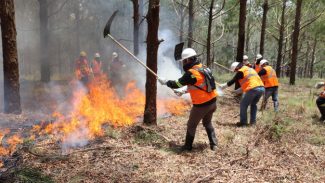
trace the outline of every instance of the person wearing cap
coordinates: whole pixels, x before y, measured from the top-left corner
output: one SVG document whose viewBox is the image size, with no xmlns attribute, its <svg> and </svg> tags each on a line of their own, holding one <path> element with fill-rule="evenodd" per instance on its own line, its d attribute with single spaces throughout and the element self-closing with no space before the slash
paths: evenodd
<svg viewBox="0 0 325 183">
<path fill-rule="evenodd" d="M 77 79 L 81 81 L 84 85 L 87 85 L 89 81 L 89 77 L 91 73 L 91 70 L 88 63 L 87 57 L 87 53 L 85 51 L 81 51 L 80 53 L 80 57 L 75 61 L 75 72 Z"/>
<path fill-rule="evenodd" d="M 259 101 L 265 90 L 264 87 L 263 83 L 259 76 L 255 70 L 246 66 L 242 63 L 238 62 L 234 62 L 231 66 L 231 71 L 236 72 L 236 73 L 232 80 L 231 80 L 226 83 L 221 84 L 220 87 L 224 89 L 230 86 L 236 82 L 240 82 L 240 88 L 234 91 L 237 93 L 243 92 L 245 94 L 244 95 L 241 100 L 240 105 L 240 120 L 241 121 L 236 124 L 238 127 L 248 126 L 247 114 L 247 110 L 249 105 L 251 109 L 250 112 L 250 124 L 252 125 L 256 124 L 257 104 Z"/>
<path fill-rule="evenodd" d="M 243 58 L 243 63 L 245 66 L 252 67 L 252 63 L 251 65 L 248 60 L 248 56 L 246 55 L 244 55 Z"/>
<path fill-rule="evenodd" d="M 257 73 L 259 73 L 259 72 L 261 69 L 260 65 L 260 61 L 264 58 L 263 57 L 261 54 L 257 54 L 253 68 L 254 68 Z"/>
<path fill-rule="evenodd" d="M 265 93 L 262 104 L 261 110 L 264 110 L 266 107 L 267 101 L 270 96 L 272 96 L 272 99 L 275 113 L 276 112 L 278 112 L 278 108 L 279 104 L 278 99 L 278 87 L 279 85 L 278 78 L 277 78 L 275 70 L 270 66 L 268 61 L 266 59 L 262 59 L 260 62 L 261 69 L 258 74 L 261 78 L 264 84 L 265 89 Z"/>
<path fill-rule="evenodd" d="M 208 68 L 201 64 L 198 58 L 195 50 L 191 48 L 187 48 L 182 51 L 181 60 L 184 72 L 183 76 L 177 80 L 169 80 L 162 78 L 157 79 L 162 85 L 166 85 L 171 88 L 174 89 L 182 88 L 183 86 L 187 86 L 187 89 L 176 90 L 175 93 L 179 96 L 186 93 L 190 94 L 193 106 L 192 107 L 187 125 L 187 130 L 186 134 L 185 143 L 181 148 L 181 151 L 192 151 L 192 146 L 195 136 L 197 126 L 202 119 L 203 125 L 207 133 L 210 144 L 210 149 L 214 151 L 217 149 L 217 140 L 214 128 L 211 121 L 213 114 L 217 108 L 216 105 L 217 96 L 218 96 L 216 89 L 213 86 L 209 91 L 209 85 L 211 85 L 208 78 L 212 78 L 214 85 L 214 79 L 211 72 Z"/>
<path fill-rule="evenodd" d="M 94 75 L 95 78 L 99 78 L 102 74 L 102 63 L 100 58 L 100 54 L 99 53 L 95 53 L 94 56 L 94 58 L 91 64 L 92 71 Z"/>
</svg>

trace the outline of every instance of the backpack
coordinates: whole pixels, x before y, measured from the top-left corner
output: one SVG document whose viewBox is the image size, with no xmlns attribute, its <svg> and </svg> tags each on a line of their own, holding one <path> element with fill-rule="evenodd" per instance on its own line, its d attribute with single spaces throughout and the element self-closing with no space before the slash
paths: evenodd
<svg viewBox="0 0 325 183">
<path fill-rule="evenodd" d="M 194 85 L 197 88 L 201 90 L 205 91 L 209 93 L 216 89 L 215 79 L 214 76 L 213 76 L 211 71 L 208 67 L 204 66 L 196 70 L 205 76 L 205 83 L 207 87 L 206 90 L 198 86 Z"/>
</svg>

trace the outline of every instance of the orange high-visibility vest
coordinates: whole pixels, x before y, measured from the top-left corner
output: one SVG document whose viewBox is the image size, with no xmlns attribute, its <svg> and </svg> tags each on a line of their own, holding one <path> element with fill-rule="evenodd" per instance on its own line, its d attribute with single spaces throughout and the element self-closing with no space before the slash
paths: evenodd
<svg viewBox="0 0 325 183">
<path fill-rule="evenodd" d="M 325 86 L 323 87 L 324 91 L 322 91 L 319 95 L 319 97 L 324 98 L 325 98 Z"/>
<path fill-rule="evenodd" d="M 265 66 L 264 69 L 266 70 L 266 74 L 262 76 L 261 77 L 262 80 L 264 84 L 265 88 L 267 88 L 277 86 L 279 85 L 275 70 L 270 66 Z"/>
<path fill-rule="evenodd" d="M 244 93 L 252 89 L 260 86 L 264 86 L 262 81 L 255 70 L 246 66 L 244 66 L 237 71 L 239 71 L 243 72 L 244 76 L 243 79 L 240 79 L 239 82 Z"/>
<path fill-rule="evenodd" d="M 262 69 L 260 65 L 255 64 L 255 70 L 258 74 L 259 73 L 261 69 Z"/>
<path fill-rule="evenodd" d="M 198 64 L 200 65 L 194 65 L 190 70 L 189 68 L 189 72 L 191 72 L 193 77 L 195 77 L 197 81 L 194 85 L 188 85 L 188 91 L 190 94 L 192 101 L 193 104 L 202 104 L 209 101 L 218 96 L 216 89 L 215 89 L 209 93 L 205 90 L 207 90 L 207 86 L 205 82 L 205 78 L 204 74 L 200 73 L 198 70 L 203 67 L 202 64 Z"/>
</svg>

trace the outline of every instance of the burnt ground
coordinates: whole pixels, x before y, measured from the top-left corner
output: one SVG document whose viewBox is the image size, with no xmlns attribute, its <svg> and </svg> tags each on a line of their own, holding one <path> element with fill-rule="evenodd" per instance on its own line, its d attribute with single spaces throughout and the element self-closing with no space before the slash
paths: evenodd
<svg viewBox="0 0 325 183">
<path fill-rule="evenodd" d="M 104 136 L 92 141 L 85 147 L 62 154 L 60 144 L 54 141 L 49 137 L 42 137 L 32 142 L 26 142 L 17 148 L 16 155 L 20 159 L 9 175 L 2 176 L 2 181 L 7 182 L 154 182 L 325 182 L 325 126 L 317 121 L 318 112 L 315 105 L 314 91 L 308 89 L 309 85 L 302 83 L 301 85 L 295 86 L 281 85 L 280 96 L 280 112 L 276 114 L 272 112 L 271 103 L 267 110 L 258 114 L 257 126 L 242 128 L 238 128 L 233 125 L 239 121 L 239 104 L 228 94 L 219 98 L 217 111 L 214 115 L 213 122 L 219 142 L 218 151 L 214 152 L 209 149 L 207 136 L 202 125 L 198 126 L 193 152 L 179 153 L 175 147 L 184 143 L 188 112 L 182 116 L 172 116 L 158 120 L 158 126 L 143 126 L 140 122 L 125 128 L 107 128 Z M 27 121 L 37 121 L 33 112 L 19 116 L 13 116 L 1 114 L 1 120 L 19 126 Z"/>
</svg>

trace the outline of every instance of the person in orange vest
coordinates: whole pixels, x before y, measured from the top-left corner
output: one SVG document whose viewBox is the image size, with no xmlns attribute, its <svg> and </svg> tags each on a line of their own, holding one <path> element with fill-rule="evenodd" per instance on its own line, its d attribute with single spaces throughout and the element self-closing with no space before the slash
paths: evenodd
<svg viewBox="0 0 325 183">
<path fill-rule="evenodd" d="M 185 140 L 185 144 L 181 147 L 181 151 L 192 151 L 192 146 L 195 136 L 197 126 L 202 119 L 210 144 L 210 149 L 214 151 L 217 149 L 217 144 L 218 144 L 214 128 L 211 121 L 214 113 L 216 109 L 216 99 L 218 95 L 216 89 L 214 78 L 211 73 L 210 69 L 202 65 L 197 57 L 197 54 L 193 48 L 187 48 L 182 51 L 181 58 L 183 69 L 185 72 L 182 77 L 177 80 L 167 80 L 163 78 L 157 79 L 162 85 L 166 85 L 173 89 L 181 88 L 186 85 L 188 89 L 174 90 L 177 95 L 180 96 L 183 94 L 188 93 L 190 94 L 193 106 L 190 113 L 189 119 L 187 123 L 187 131 Z"/>
<path fill-rule="evenodd" d="M 254 68 L 257 73 L 259 73 L 260 69 L 261 71 L 260 62 L 263 58 L 264 57 L 260 54 L 257 54 L 255 61 L 255 62 L 252 68 Z"/>
<path fill-rule="evenodd" d="M 316 101 L 317 106 L 321 114 L 321 118 L 320 116 L 319 121 L 324 122 L 325 118 L 325 83 L 323 82 L 318 82 L 317 84 L 316 82 L 315 88 L 318 89 L 322 87 L 324 87 L 323 91 L 319 94 L 319 96 Z"/>
<path fill-rule="evenodd" d="M 240 122 L 239 122 L 235 125 L 239 127 L 248 126 L 247 113 L 248 106 L 251 106 L 250 115 L 250 125 L 256 125 L 257 104 L 265 91 L 263 83 L 259 76 L 255 70 L 246 66 L 239 62 L 234 62 L 231 66 L 231 70 L 236 73 L 232 80 L 231 80 L 226 83 L 221 84 L 220 87 L 224 89 L 230 86 L 236 82 L 238 81 L 240 84 L 240 88 L 235 91 L 237 93 L 243 92 L 244 94 L 243 98 L 241 99 L 240 106 Z"/>
<path fill-rule="evenodd" d="M 99 78 L 102 74 L 102 63 L 100 59 L 100 55 L 99 53 L 95 53 L 94 58 L 94 59 L 91 64 L 92 71 L 94 75 L 95 78 Z"/>
<path fill-rule="evenodd" d="M 276 112 L 278 112 L 278 108 L 279 104 L 278 99 L 278 87 L 279 85 L 278 78 L 277 78 L 275 70 L 270 66 L 268 61 L 265 59 L 264 59 L 260 61 L 261 70 L 260 71 L 258 74 L 261 78 L 264 84 L 265 89 L 265 93 L 262 104 L 261 110 L 264 110 L 266 107 L 267 101 L 270 96 L 272 96 L 272 99 L 275 113 Z"/>
<path fill-rule="evenodd" d="M 252 63 L 251 65 L 248 60 L 248 56 L 246 55 L 244 55 L 243 58 L 243 63 L 245 66 L 252 67 Z"/>
<path fill-rule="evenodd" d="M 91 71 L 88 63 L 87 56 L 86 52 L 82 51 L 80 53 L 80 57 L 75 62 L 75 71 L 77 79 L 81 81 L 84 85 L 87 85 L 89 81 L 89 78 Z"/>
</svg>

